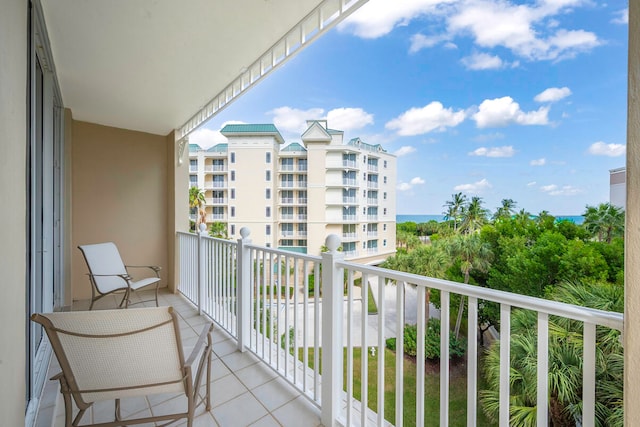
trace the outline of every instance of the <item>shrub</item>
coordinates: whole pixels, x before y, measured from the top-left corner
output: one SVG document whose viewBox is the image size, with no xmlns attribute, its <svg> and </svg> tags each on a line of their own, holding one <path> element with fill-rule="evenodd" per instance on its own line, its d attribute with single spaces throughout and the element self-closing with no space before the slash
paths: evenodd
<svg viewBox="0 0 640 427">
<path fill-rule="evenodd" d="M 440 319 L 430 319 L 427 326 L 427 330 L 425 336 L 425 359 L 440 359 Z M 415 357 L 417 354 L 417 325 L 405 325 L 404 332 L 404 350 L 405 354 Z M 449 350 L 450 358 L 464 355 L 466 347 L 466 342 L 462 339 L 456 339 L 454 335 L 450 333 Z M 386 340 L 386 346 L 390 349 L 396 351 L 396 338 L 391 338 Z"/>
</svg>

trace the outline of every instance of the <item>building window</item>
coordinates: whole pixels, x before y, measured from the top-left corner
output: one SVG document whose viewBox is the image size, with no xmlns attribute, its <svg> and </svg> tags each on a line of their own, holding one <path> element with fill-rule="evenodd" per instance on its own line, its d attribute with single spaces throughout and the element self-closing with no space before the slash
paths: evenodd
<svg viewBox="0 0 640 427">
<path fill-rule="evenodd" d="M 235 217 L 235 208 L 233 205 L 230 209 L 231 215 L 231 217 Z"/>
<path fill-rule="evenodd" d="M 265 233 L 266 235 L 270 235 L 271 233 L 271 225 L 266 225 L 265 228 Z"/>
<path fill-rule="evenodd" d="M 270 199 L 271 197 L 271 189 L 267 188 L 265 192 L 265 195 L 266 199 Z"/>
<path fill-rule="evenodd" d="M 386 184 L 387 184 L 387 178 L 385 175 L 383 178 L 383 183 Z"/>
<path fill-rule="evenodd" d="M 266 163 L 271 163 L 271 154 L 270 152 L 266 152 Z"/>
<path fill-rule="evenodd" d="M 364 250 L 366 247 L 366 242 L 365 243 L 364 241 L 362 246 Z"/>
<path fill-rule="evenodd" d="M 266 217 L 270 217 L 271 215 L 271 209 L 270 207 L 266 207 L 265 212 Z"/>
<path fill-rule="evenodd" d="M 235 171 L 233 170 L 231 171 L 230 172 L 230 177 L 231 181 L 235 181 Z"/>
<path fill-rule="evenodd" d="M 363 215 L 366 214 L 366 207 L 363 207 Z"/>
<path fill-rule="evenodd" d="M 270 181 L 271 179 L 271 171 L 267 170 L 265 176 L 266 181 Z"/>
<path fill-rule="evenodd" d="M 383 246 L 386 247 L 387 245 L 387 240 L 385 239 L 383 239 Z"/>
<path fill-rule="evenodd" d="M 386 231 L 387 227 L 387 225 L 385 224 L 383 224 L 383 231 Z"/>
<path fill-rule="evenodd" d="M 235 163 L 236 159 L 236 157 L 235 152 L 231 152 L 230 155 L 230 163 Z"/>
<path fill-rule="evenodd" d="M 271 243 L 266 243 L 266 247 L 269 248 L 271 247 Z"/>
<path fill-rule="evenodd" d="M 384 208 L 383 211 L 383 215 L 386 215 L 387 213 L 387 208 Z"/>
<path fill-rule="evenodd" d="M 387 192 L 383 192 L 383 199 L 386 200 L 387 198 Z"/>
<path fill-rule="evenodd" d="M 362 231 L 365 232 L 366 230 L 366 225 L 363 224 L 363 228 Z"/>
<path fill-rule="evenodd" d="M 234 234 L 235 236 L 235 225 L 232 224 L 230 227 L 232 237 Z"/>
<path fill-rule="evenodd" d="M 386 168 L 387 168 L 387 162 L 385 159 L 383 162 L 383 167 Z"/>
<path fill-rule="evenodd" d="M 235 190 L 233 187 L 230 191 L 231 197 L 231 199 L 235 199 Z"/>
</svg>

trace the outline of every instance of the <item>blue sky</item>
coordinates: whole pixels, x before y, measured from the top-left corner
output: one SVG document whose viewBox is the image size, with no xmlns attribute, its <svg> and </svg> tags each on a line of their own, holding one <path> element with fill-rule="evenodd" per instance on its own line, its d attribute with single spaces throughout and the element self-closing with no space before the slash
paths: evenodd
<svg viewBox="0 0 640 427">
<path fill-rule="evenodd" d="M 326 118 L 330 128 L 345 130 L 345 138 L 359 137 L 369 143 L 380 143 L 389 152 L 396 154 L 398 163 L 397 214 L 439 214 L 453 193 L 461 192 L 482 197 L 486 207 L 493 212 L 503 198 L 512 198 L 521 207 L 535 214 L 544 209 L 556 215 L 581 214 L 586 206 L 609 201 L 609 170 L 625 165 L 628 2 L 603 3 L 587 0 L 504 1 L 500 0 L 371 0 L 348 19 L 263 80 L 191 136 L 190 141 L 206 147 L 225 139 L 217 132 L 226 122 L 275 123 L 287 142 L 298 142 L 306 119 Z"/>
</svg>

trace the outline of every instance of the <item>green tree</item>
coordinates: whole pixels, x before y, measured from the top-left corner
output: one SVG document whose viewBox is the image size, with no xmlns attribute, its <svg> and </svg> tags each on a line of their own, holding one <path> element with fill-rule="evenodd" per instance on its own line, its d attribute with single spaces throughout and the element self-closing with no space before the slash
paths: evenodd
<svg viewBox="0 0 640 427">
<path fill-rule="evenodd" d="M 585 219 L 583 226 L 588 230 L 597 241 L 610 243 L 614 237 L 622 237 L 624 233 L 624 210 L 609 203 L 600 203 L 597 207 L 587 205 L 583 215 Z"/>
<path fill-rule="evenodd" d="M 483 202 L 481 197 L 474 196 L 463 209 L 462 214 L 461 229 L 467 234 L 478 232 L 488 221 L 488 210 L 482 206 Z"/>
<path fill-rule="evenodd" d="M 463 275 L 465 285 L 469 283 L 470 273 L 474 269 L 485 273 L 489 269 L 493 255 L 488 244 L 482 241 L 480 235 L 476 234 L 464 235 L 457 236 L 447 242 L 448 244 L 447 249 L 450 256 L 459 262 L 461 272 Z M 465 298 L 461 296 L 454 333 L 456 338 L 458 338 L 464 306 Z"/>
<path fill-rule="evenodd" d="M 549 400 L 548 415 L 553 426 L 574 426 L 581 423 L 582 393 L 583 328 L 582 322 L 553 316 L 549 320 Z M 513 310 L 511 324 L 511 347 L 510 415 L 509 426 L 528 427 L 536 425 L 537 344 L 536 313 L 528 310 Z M 605 327 L 597 327 L 596 332 L 596 425 L 623 425 L 623 351 L 619 332 Z M 563 282 L 553 292 L 551 296 L 554 300 L 609 311 L 622 312 L 624 301 L 623 287 L 605 283 L 583 282 Z M 480 391 L 480 398 L 484 412 L 492 419 L 497 420 L 499 407 L 500 342 L 496 341 L 490 347 L 485 358 L 484 373 L 487 389 Z"/>
<path fill-rule="evenodd" d="M 209 235 L 215 238 L 217 238 L 228 239 L 227 224 L 223 222 L 215 222 L 210 225 L 209 231 Z"/>
<path fill-rule="evenodd" d="M 511 218 L 515 212 L 515 209 L 517 204 L 514 200 L 509 198 L 510 199 L 502 199 L 500 207 L 498 207 L 493 217 L 494 220 L 498 220 L 511 219 Z"/>
<path fill-rule="evenodd" d="M 460 192 L 452 195 L 452 200 L 446 202 L 444 206 L 447 209 L 443 212 L 444 216 L 444 219 L 448 221 L 453 221 L 453 227 L 454 231 L 458 231 L 458 226 L 462 219 L 462 215 L 464 207 L 467 201 L 467 196 Z"/>
<path fill-rule="evenodd" d="M 205 200 L 205 195 L 204 190 L 197 187 L 189 187 L 189 207 L 192 213 L 196 213 L 196 220 L 195 224 L 196 232 L 200 231 L 199 230 L 199 224 L 203 222 Z"/>
</svg>

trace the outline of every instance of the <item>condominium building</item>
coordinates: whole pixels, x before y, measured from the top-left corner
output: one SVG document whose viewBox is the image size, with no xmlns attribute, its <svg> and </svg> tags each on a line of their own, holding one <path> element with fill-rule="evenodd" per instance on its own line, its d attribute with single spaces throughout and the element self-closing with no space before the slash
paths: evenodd
<svg viewBox="0 0 640 427">
<path fill-rule="evenodd" d="M 624 210 L 626 207 L 626 167 L 621 167 L 619 168 L 612 169 L 609 171 L 610 175 L 610 198 L 609 202 L 613 205 L 621 208 Z"/>
<path fill-rule="evenodd" d="M 371 145 L 356 137 L 345 142 L 343 131 L 329 128 L 326 120 L 309 120 L 299 142 L 286 142 L 276 127 L 271 124 L 229 124 L 220 131 L 229 140 L 205 150 L 194 144 L 189 145 L 190 173 L 190 186 L 197 186 L 205 191 L 206 223 L 225 222 L 230 238 L 238 238 L 241 227 L 249 227 L 254 243 L 304 253 L 319 254 L 327 236 L 332 233 L 341 237 L 346 258 L 367 263 L 376 263 L 395 253 L 396 183 L 396 157 L 386 152 L 379 144 Z"/>
</svg>

